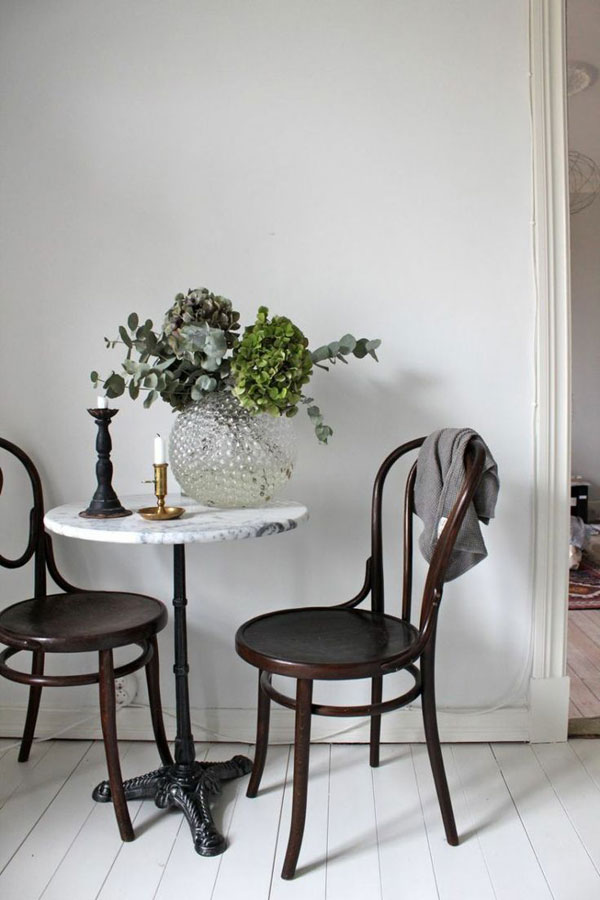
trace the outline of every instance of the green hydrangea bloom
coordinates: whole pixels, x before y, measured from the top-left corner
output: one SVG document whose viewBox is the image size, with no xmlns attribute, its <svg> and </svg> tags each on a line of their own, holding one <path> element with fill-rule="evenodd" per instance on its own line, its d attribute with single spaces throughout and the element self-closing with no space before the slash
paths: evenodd
<svg viewBox="0 0 600 900">
<path fill-rule="evenodd" d="M 233 393 L 244 407 L 254 414 L 268 413 L 274 416 L 285 415 L 289 417 L 296 414 L 302 395 L 302 388 L 310 379 L 313 365 L 307 339 L 299 328 L 286 317 L 275 316 L 269 320 L 267 307 L 259 307 L 256 324 L 245 329 L 243 337 L 234 349 L 231 370 L 234 382 Z"/>
</svg>

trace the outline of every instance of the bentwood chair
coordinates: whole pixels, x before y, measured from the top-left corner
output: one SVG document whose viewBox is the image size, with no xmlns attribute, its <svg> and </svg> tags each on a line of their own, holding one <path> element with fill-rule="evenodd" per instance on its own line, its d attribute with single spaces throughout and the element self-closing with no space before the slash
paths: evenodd
<svg viewBox="0 0 600 900">
<path fill-rule="evenodd" d="M 44 504 L 40 476 L 31 459 L 14 444 L 0 437 L 0 448 L 15 456 L 25 467 L 33 493 L 33 504 L 29 517 L 29 537 L 24 553 L 13 560 L 0 555 L 0 565 L 13 570 L 34 560 L 34 597 L 11 605 L 0 611 L 0 642 L 9 646 L 0 653 L 0 674 L 10 680 L 29 685 L 29 700 L 18 760 L 27 762 L 33 740 L 43 686 L 53 687 L 98 684 L 102 728 L 109 778 L 110 792 L 122 841 L 132 841 L 134 834 L 124 795 L 117 740 L 116 721 L 115 680 L 145 667 L 152 724 L 159 755 L 164 765 L 173 764 L 164 729 L 159 684 L 159 662 L 156 636 L 167 624 L 167 608 L 156 598 L 130 593 L 79 590 L 63 578 L 56 566 L 51 539 L 43 526 Z M 45 655 L 49 653 L 71 653 L 95 651 L 99 654 L 99 672 L 63 675 L 44 675 Z M 133 661 L 114 668 L 113 649 L 136 644 L 142 652 Z M 7 659 L 23 650 L 32 652 L 31 674 L 7 666 Z M 64 593 L 47 595 L 47 571 L 53 581 Z M 0 494 L 3 486 L 3 476 L 0 468 Z"/>
<path fill-rule="evenodd" d="M 385 614 L 382 533 L 382 502 L 385 479 L 396 460 L 425 443 L 423 437 L 397 447 L 382 464 L 375 479 L 372 503 L 371 557 L 367 560 L 364 585 L 354 598 L 335 607 L 309 607 L 283 610 L 262 615 L 243 624 L 236 634 L 236 650 L 242 658 L 259 669 L 258 713 L 256 754 L 246 796 L 256 797 L 266 760 L 271 699 L 295 711 L 295 740 L 291 829 L 282 874 L 285 880 L 294 876 L 302 842 L 306 812 L 311 714 L 330 716 L 370 716 L 370 765 L 376 767 L 379 763 L 381 715 L 409 704 L 421 695 L 425 737 L 447 840 L 452 846 L 459 843 L 440 746 L 436 712 L 434 676 L 436 630 L 446 571 L 464 516 L 474 496 L 484 468 L 485 449 L 470 442 L 465 453 L 465 479 L 431 558 L 424 586 L 418 628 L 411 621 L 414 491 L 417 462 L 413 464 L 407 479 L 404 503 L 404 549 L 402 607 L 400 617 Z M 313 681 L 356 679 L 371 678 L 371 704 L 359 706 L 336 706 L 313 703 Z M 400 697 L 382 702 L 382 676 L 405 669 L 414 678 L 414 685 Z M 297 679 L 295 699 L 279 692 L 272 684 L 273 674 Z M 371 611 L 356 608 L 371 594 Z"/>
</svg>

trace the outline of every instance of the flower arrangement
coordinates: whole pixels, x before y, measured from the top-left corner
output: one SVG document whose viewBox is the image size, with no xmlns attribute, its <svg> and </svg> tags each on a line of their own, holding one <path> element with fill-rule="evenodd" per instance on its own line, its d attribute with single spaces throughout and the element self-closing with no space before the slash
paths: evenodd
<svg viewBox="0 0 600 900">
<path fill-rule="evenodd" d="M 149 318 L 142 325 L 136 312 L 129 315 L 126 326 L 119 326 L 119 339 L 104 339 L 108 349 L 122 343 L 127 350 L 122 365 L 123 373 L 112 372 L 105 380 L 94 370 L 90 376 L 95 387 L 102 385 L 109 399 L 121 396 L 126 390 L 134 401 L 145 391 L 144 407 L 148 408 L 160 397 L 177 412 L 214 391 L 230 391 L 249 413 L 293 417 L 303 403 L 320 442 L 326 443 L 334 431 L 324 422 L 320 409 L 304 391 L 316 367 L 326 371 L 338 362 L 347 363 L 346 357 L 352 355 L 360 359 L 368 355 L 377 360 L 376 350 L 381 340 L 357 339 L 348 333 L 338 341 L 310 350 L 308 339 L 290 319 L 282 316 L 269 317 L 268 308 L 260 306 L 255 322 L 240 335 L 240 314 L 233 309 L 231 301 L 204 288 L 198 288 L 176 296 L 173 304 L 167 312 L 160 332 L 155 331 Z"/>
</svg>

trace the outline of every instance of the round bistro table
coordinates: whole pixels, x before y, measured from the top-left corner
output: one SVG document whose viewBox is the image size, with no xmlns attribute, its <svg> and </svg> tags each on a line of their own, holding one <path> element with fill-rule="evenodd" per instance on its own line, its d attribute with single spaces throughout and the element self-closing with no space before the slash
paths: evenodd
<svg viewBox="0 0 600 900">
<path fill-rule="evenodd" d="M 150 523 L 135 512 L 153 500 L 147 495 L 123 497 L 123 506 L 134 511 L 133 516 L 103 519 L 83 518 L 78 515 L 85 503 L 69 504 L 52 509 L 45 515 L 44 524 L 49 531 L 68 537 L 92 541 L 129 544 L 167 544 L 173 546 L 174 667 L 177 729 L 175 743 L 175 763 L 124 781 L 125 799 L 153 799 L 159 808 L 176 807 L 182 811 L 190 827 L 196 852 L 205 856 L 217 855 L 225 850 L 225 841 L 214 824 L 209 802 L 220 790 L 221 782 L 246 774 L 251 770 L 251 761 L 245 756 L 236 756 L 229 761 L 212 763 L 196 761 L 191 724 L 188 676 L 189 670 L 187 648 L 186 609 L 185 544 L 208 543 L 268 536 L 291 530 L 309 517 L 306 507 L 293 501 L 272 502 L 261 508 L 214 509 L 205 507 L 185 496 L 176 500 L 186 510 L 180 519 Z M 94 800 L 109 803 L 111 796 L 108 781 L 103 781 L 93 792 Z"/>
</svg>

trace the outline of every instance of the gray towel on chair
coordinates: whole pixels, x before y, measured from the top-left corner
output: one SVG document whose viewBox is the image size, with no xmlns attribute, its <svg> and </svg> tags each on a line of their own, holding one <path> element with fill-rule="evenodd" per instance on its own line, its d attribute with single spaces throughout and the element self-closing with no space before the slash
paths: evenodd
<svg viewBox="0 0 600 900">
<path fill-rule="evenodd" d="M 435 432 L 428 436 L 422 446 L 418 457 L 414 496 L 416 514 L 423 520 L 424 528 L 419 540 L 419 548 L 427 561 L 431 560 L 436 543 L 457 498 L 465 477 L 464 452 L 471 437 L 485 448 L 486 455 L 483 474 L 472 503 L 466 513 L 449 564 L 445 580 L 450 581 L 461 575 L 486 557 L 487 553 L 479 522 L 487 524 L 494 514 L 499 487 L 497 465 L 483 439 L 474 431 L 468 428 L 456 429 L 447 428 Z"/>
</svg>

